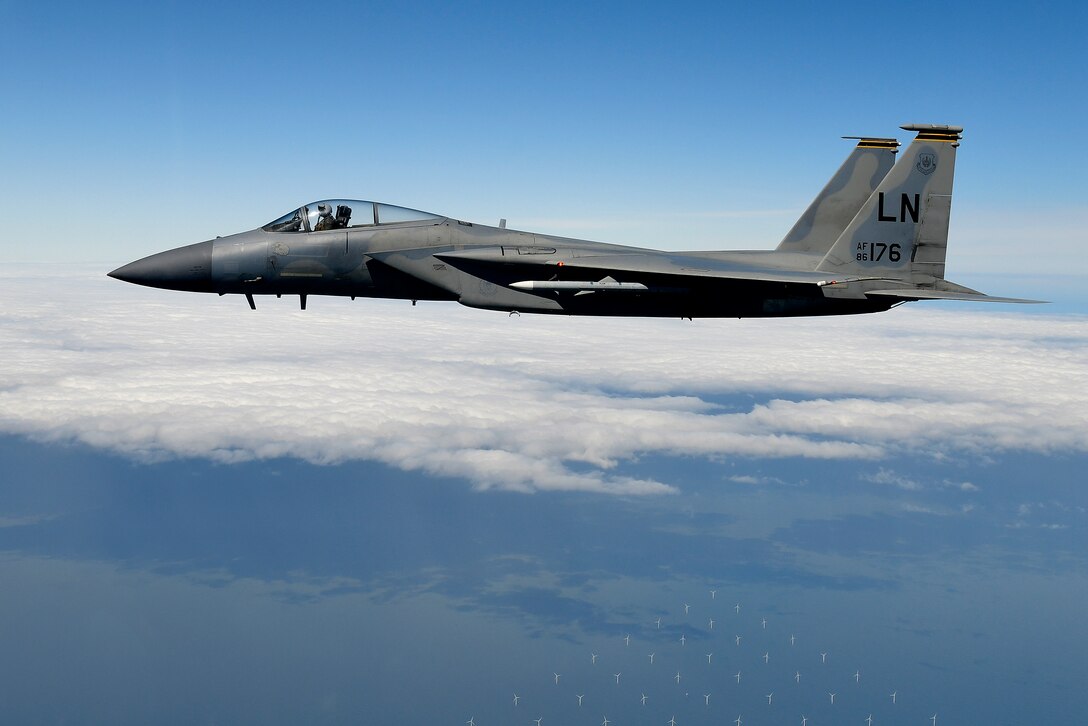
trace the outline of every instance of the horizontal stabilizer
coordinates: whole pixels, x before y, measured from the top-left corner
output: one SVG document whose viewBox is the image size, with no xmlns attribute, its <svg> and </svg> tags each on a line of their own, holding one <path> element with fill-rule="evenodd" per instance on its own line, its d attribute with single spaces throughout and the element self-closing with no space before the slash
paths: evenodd
<svg viewBox="0 0 1088 726">
<path fill-rule="evenodd" d="M 937 290 L 915 289 L 889 289 L 887 290 L 872 290 L 864 292 L 866 296 L 877 296 L 896 297 L 911 300 L 945 300 L 983 302 L 1032 304 L 1042 304 L 1047 301 L 990 296 L 980 293 L 949 292 Z"/>
</svg>

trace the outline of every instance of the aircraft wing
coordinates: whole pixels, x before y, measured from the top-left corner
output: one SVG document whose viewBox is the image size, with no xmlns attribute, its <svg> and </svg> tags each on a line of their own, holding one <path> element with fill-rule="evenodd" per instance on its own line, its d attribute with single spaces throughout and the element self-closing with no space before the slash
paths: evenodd
<svg viewBox="0 0 1088 726">
<path fill-rule="evenodd" d="M 851 276 L 830 280 L 827 272 L 781 269 L 693 254 L 647 251 L 597 253 L 584 250 L 571 250 L 569 254 L 525 254 L 512 247 L 487 247 L 439 253 L 436 257 L 457 267 L 521 291 L 648 292 L 673 291 L 686 286 L 696 287 L 715 281 L 727 281 L 811 285 L 819 286 L 827 297 L 877 298 L 890 297 L 906 300 L 944 300 L 1005 303 L 1041 303 L 1045 301 L 992 296 L 952 283 L 945 283 L 951 290 L 917 287 L 879 288 L 888 280 Z"/>
<path fill-rule="evenodd" d="M 693 255 L 657 251 L 595 254 L 591 252 L 575 251 L 569 256 L 561 254 L 520 254 L 513 248 L 494 248 L 490 247 L 440 253 L 436 257 L 462 269 L 473 268 L 478 274 L 490 268 L 503 277 L 509 277 L 515 270 L 533 275 L 524 281 L 553 277 L 560 273 L 568 280 L 580 275 L 588 281 L 620 275 L 626 279 L 644 277 L 668 277 L 675 283 L 686 279 L 692 282 L 712 280 L 738 280 L 783 283 L 815 284 L 827 278 L 827 273 L 776 269 Z M 545 289 L 535 285 L 521 289 Z"/>
<path fill-rule="evenodd" d="M 454 293 L 462 304 L 503 309 L 499 302 L 513 309 L 560 311 L 570 309 L 568 301 L 595 293 L 614 301 L 631 296 L 652 307 L 651 299 L 659 300 L 670 310 L 684 307 L 675 301 L 693 296 L 698 299 L 722 300 L 723 289 L 730 289 L 725 298 L 750 294 L 754 289 L 767 286 L 788 300 L 793 295 L 876 302 L 938 299 L 1011 303 L 1032 301 L 990 296 L 941 280 L 942 289 L 910 286 L 903 281 L 853 275 L 830 277 L 827 271 L 795 269 L 759 264 L 768 258 L 738 253 L 729 258 L 697 253 L 675 253 L 652 250 L 598 250 L 574 247 L 565 249 L 549 247 L 487 246 L 436 252 L 424 249 L 412 251 L 401 250 L 372 254 L 375 259 L 406 274 Z M 450 277 L 446 266 L 483 282 L 469 285 Z M 794 293 L 785 292 L 784 287 L 794 287 Z"/>
</svg>

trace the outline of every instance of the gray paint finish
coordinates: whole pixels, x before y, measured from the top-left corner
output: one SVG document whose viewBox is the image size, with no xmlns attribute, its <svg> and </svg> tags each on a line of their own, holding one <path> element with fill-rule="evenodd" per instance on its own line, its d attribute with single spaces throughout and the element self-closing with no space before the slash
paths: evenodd
<svg viewBox="0 0 1088 726">
<path fill-rule="evenodd" d="M 587 315 L 677 317 L 770 317 L 850 314 L 882 311 L 905 301 L 928 299 L 1033 302 L 988 296 L 943 279 L 955 161 L 961 127 L 914 124 L 901 127 L 918 134 L 897 162 L 898 143 L 893 139 L 863 137 L 774 251 L 669 252 L 510 230 L 372 202 L 337 199 L 307 204 L 258 229 L 149 256 L 108 273 L 117 279 L 153 287 L 244 296 L 285 295 L 316 295 L 457 301 L 469 307 L 503 311 Z"/>
</svg>

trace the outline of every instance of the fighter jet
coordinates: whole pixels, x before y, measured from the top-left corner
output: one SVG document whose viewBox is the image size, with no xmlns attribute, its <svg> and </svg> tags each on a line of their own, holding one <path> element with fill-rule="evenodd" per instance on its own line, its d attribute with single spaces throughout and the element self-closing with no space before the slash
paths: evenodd
<svg viewBox="0 0 1088 726">
<path fill-rule="evenodd" d="M 455 301 L 470 307 L 508 312 L 606 316 L 739 317 L 811 316 L 879 312 L 908 301 L 940 299 L 1000 302 L 1035 302 L 989 296 L 945 279 L 945 259 L 956 154 L 962 127 L 913 123 L 900 128 L 917 134 L 898 162 L 899 142 L 890 138 L 852 137 L 858 144 L 774 251 L 664 251 L 581 240 L 491 226 L 382 203 L 336 199 L 304 204 L 260 228 L 151 255 L 108 273 L 124 281 L 165 289 L 244 295 L 252 309 L 257 295 L 299 295 L 304 310 L 309 295 Z"/>
</svg>

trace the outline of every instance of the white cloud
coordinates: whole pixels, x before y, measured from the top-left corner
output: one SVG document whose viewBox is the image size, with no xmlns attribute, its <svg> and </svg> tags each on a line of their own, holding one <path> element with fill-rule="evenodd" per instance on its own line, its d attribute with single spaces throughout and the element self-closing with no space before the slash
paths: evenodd
<svg viewBox="0 0 1088 726">
<path fill-rule="evenodd" d="M 27 516 L 0 516 L 0 529 L 27 526 L 32 526 L 55 519 L 57 515 L 29 515 Z"/>
<path fill-rule="evenodd" d="M 694 321 L 508 316 L 441 304 L 312 298 L 307 312 L 297 311 L 297 300 L 260 300 L 255 314 L 240 299 L 149 290 L 106 279 L 100 270 L 23 266 L 0 271 L 0 431 L 51 439 L 74 439 L 140 457 L 203 456 L 226 462 L 291 455 L 323 463 L 371 458 L 405 469 L 466 478 L 481 488 L 594 491 L 630 495 L 672 492 L 666 483 L 629 477 L 615 469 L 644 455 L 712 457 L 799 457 L 878 460 L 905 451 L 922 456 L 1019 451 L 1088 451 L 1088 333 L 1083 318 L 1016 315 L 998 311 L 943 312 L 918 304 L 878 315 L 836 319 Z"/>
<path fill-rule="evenodd" d="M 944 508 L 934 507 L 911 503 L 905 503 L 901 505 L 902 511 L 918 514 L 926 514 L 938 516 L 950 516 L 956 513 L 951 510 Z"/>
<path fill-rule="evenodd" d="M 881 468 L 876 473 L 863 476 L 864 480 L 880 484 L 892 485 L 904 490 L 911 491 L 918 491 L 923 488 L 921 484 L 914 480 L 887 469 Z"/>
<path fill-rule="evenodd" d="M 960 491 L 973 493 L 981 490 L 981 487 L 970 482 L 965 481 L 961 482 L 957 482 L 949 480 L 944 480 L 941 485 L 947 488 L 959 489 Z"/>
</svg>

